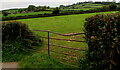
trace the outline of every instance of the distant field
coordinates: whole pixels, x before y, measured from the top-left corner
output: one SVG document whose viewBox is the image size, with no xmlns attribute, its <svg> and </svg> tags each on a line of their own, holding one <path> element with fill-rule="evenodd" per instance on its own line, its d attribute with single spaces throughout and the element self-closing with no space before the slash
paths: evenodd
<svg viewBox="0 0 120 70">
<path fill-rule="evenodd" d="M 95 8 L 99 8 L 103 6 L 102 4 L 98 4 L 88 3 L 83 3 L 85 4 L 80 4 L 70 5 L 62 8 L 67 9 L 74 9 L 72 8 L 77 9 L 81 9 L 82 10 L 83 9 L 84 11 L 84 7 L 86 9 L 93 8 L 91 9 Z"/>
<path fill-rule="evenodd" d="M 20 16 L 31 15 L 40 14 L 49 13 L 53 13 L 50 11 L 42 11 L 40 12 L 34 12 L 24 13 L 14 14 L 10 14 L 6 17 L 11 17 Z M 5 17 L 4 15 L 3 17 Z"/>
<path fill-rule="evenodd" d="M 63 10 L 89 10 L 94 8 L 82 8 L 80 9 L 60 9 Z"/>
<path fill-rule="evenodd" d="M 84 8 L 89 7 L 94 8 L 98 8 L 104 6 L 102 4 L 98 4 L 86 3 L 88 4 L 83 4 L 79 5 L 79 7 L 83 7 Z"/>
<path fill-rule="evenodd" d="M 17 12 L 18 12 L 19 9 L 9 9 L 11 10 L 6 10 L 6 12 L 14 12 L 12 13 Z"/>
</svg>

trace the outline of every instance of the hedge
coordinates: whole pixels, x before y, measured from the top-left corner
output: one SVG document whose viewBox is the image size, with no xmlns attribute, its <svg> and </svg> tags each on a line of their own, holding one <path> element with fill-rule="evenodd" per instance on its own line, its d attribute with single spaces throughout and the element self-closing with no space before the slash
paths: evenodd
<svg viewBox="0 0 120 70">
<path fill-rule="evenodd" d="M 89 66 L 90 70 L 118 70 L 120 66 L 120 13 L 115 13 L 117 14 L 113 14 L 97 15 L 86 19 L 85 28 L 86 36 L 86 40 L 88 44 L 89 51 L 88 55 L 89 53 L 88 59 L 89 57 Z"/>
<path fill-rule="evenodd" d="M 3 62 L 8 61 L 17 61 L 21 59 L 19 58 L 15 58 L 18 57 L 21 57 L 21 55 L 26 55 L 31 53 L 31 50 L 34 50 L 36 46 L 37 47 L 42 45 L 42 41 L 41 40 L 37 38 L 38 37 L 34 35 L 31 30 L 29 30 L 28 26 L 25 24 L 21 22 L 15 21 L 10 21 L 8 22 L 2 22 L 2 52 L 3 56 L 2 54 L 3 59 L 2 60 Z M 10 57 L 13 55 L 17 56 L 16 57 Z"/>
</svg>

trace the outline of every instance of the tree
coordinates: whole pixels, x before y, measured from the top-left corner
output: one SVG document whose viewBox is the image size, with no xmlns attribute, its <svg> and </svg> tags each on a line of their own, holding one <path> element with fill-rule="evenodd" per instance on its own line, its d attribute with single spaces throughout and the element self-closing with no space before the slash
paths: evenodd
<svg viewBox="0 0 120 70">
<path fill-rule="evenodd" d="M 27 9 L 29 10 L 27 11 L 35 11 L 36 7 L 33 5 L 29 5 Z"/>
<path fill-rule="evenodd" d="M 24 11 L 23 9 L 19 9 L 18 12 L 20 13 Z"/>
<path fill-rule="evenodd" d="M 57 6 L 55 9 L 54 7 L 52 14 L 59 14 L 60 12 L 60 10 Z"/>
<path fill-rule="evenodd" d="M 106 11 L 110 10 L 109 7 L 110 6 L 103 6 L 102 5 L 101 10 Z"/>
<path fill-rule="evenodd" d="M 5 16 L 8 16 L 9 13 L 7 12 L 3 12 L 4 17 Z"/>
<path fill-rule="evenodd" d="M 38 6 L 38 8 L 37 6 L 35 10 L 36 12 L 40 11 L 44 11 L 48 8 L 51 8 L 48 6 L 49 7 L 45 6 Z"/>
<path fill-rule="evenodd" d="M 60 7 L 64 7 L 64 5 L 60 5 Z"/>
<path fill-rule="evenodd" d="M 41 6 L 41 11 L 43 11 L 47 9 L 47 7 L 45 6 Z"/>
<path fill-rule="evenodd" d="M 118 10 L 120 11 L 120 6 L 118 6 L 117 9 Z"/>
<path fill-rule="evenodd" d="M 51 8 L 49 7 L 51 6 L 47 6 L 47 9 Z"/>
<path fill-rule="evenodd" d="M 116 10 L 117 6 L 117 5 L 113 3 L 114 4 L 110 4 L 109 6 L 110 10 Z"/>
</svg>

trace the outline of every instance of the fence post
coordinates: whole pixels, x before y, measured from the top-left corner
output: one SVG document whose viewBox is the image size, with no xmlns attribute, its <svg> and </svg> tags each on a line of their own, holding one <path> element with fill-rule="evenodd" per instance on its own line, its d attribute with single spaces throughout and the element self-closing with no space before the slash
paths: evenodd
<svg viewBox="0 0 120 70">
<path fill-rule="evenodd" d="M 50 37 L 49 32 L 48 30 L 48 56 L 50 56 L 50 43 L 49 45 L 50 38 L 49 40 Z"/>
</svg>

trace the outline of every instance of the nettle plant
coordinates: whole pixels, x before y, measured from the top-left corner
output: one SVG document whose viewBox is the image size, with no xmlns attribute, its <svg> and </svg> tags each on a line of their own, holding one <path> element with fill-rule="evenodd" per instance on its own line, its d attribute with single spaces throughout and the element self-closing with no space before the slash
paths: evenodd
<svg viewBox="0 0 120 70">
<path fill-rule="evenodd" d="M 89 68 L 92 70 L 118 70 L 120 66 L 120 13 L 113 13 L 115 14 L 111 14 L 97 15 L 86 19 L 85 26 L 84 24 L 86 35 L 86 40 L 88 44 L 89 51 L 88 55 L 89 63 Z"/>
</svg>

